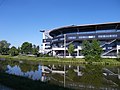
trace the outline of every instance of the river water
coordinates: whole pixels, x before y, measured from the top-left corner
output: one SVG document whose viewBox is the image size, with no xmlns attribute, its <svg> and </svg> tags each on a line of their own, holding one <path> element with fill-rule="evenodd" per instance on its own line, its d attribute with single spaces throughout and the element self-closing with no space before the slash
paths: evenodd
<svg viewBox="0 0 120 90">
<path fill-rule="evenodd" d="M 120 90 L 120 66 L 109 66 L 91 65 L 83 65 L 61 64 L 42 64 L 44 63 L 35 64 L 31 63 L 33 64 L 15 62 L 11 62 L 1 61 L 0 63 L 1 67 L 6 73 L 29 78 L 33 80 L 39 80 L 43 82 L 48 82 L 54 84 L 55 84 L 66 87 L 75 89 L 90 90 L 88 89 L 97 90 Z M 5 88 L 4 90 L 6 90 Z"/>
</svg>

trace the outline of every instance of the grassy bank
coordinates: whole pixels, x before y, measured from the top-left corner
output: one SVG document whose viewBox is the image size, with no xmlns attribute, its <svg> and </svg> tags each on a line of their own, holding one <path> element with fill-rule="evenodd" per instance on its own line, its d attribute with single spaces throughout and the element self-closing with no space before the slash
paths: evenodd
<svg viewBox="0 0 120 90">
<path fill-rule="evenodd" d="M 100 59 L 102 60 L 98 62 L 94 62 L 94 61 L 90 63 L 84 60 L 85 59 L 75 58 L 61 58 L 47 57 L 37 57 L 23 56 L 16 56 L 12 57 L 14 56 L 4 55 L 0 55 L 0 58 L 8 60 L 16 60 L 21 61 L 19 60 L 24 61 L 30 61 L 39 62 L 37 63 L 42 62 L 57 63 L 64 63 L 79 64 L 95 64 L 96 66 L 96 64 L 100 65 L 98 64 L 103 65 L 120 65 L 120 62 L 118 60 L 114 59 Z"/>
<path fill-rule="evenodd" d="M 12 88 L 16 90 L 72 90 L 70 89 L 59 86 L 51 84 L 47 83 L 49 82 L 45 83 L 44 83 L 40 81 L 34 81 L 30 79 L 23 77 L 12 75 L 11 75 L 4 73 L 0 72 L 0 83 L 8 87 Z"/>
</svg>

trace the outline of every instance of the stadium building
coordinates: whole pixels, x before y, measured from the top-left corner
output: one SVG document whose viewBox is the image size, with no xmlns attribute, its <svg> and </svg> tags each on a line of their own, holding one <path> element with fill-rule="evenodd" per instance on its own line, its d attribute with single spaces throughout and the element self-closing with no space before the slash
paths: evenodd
<svg viewBox="0 0 120 90">
<path fill-rule="evenodd" d="M 100 41 L 100 47 L 104 48 L 103 49 L 103 52 L 101 56 L 104 58 L 116 58 L 120 49 L 120 22 L 116 22 L 112 23 L 108 23 L 96 24 L 78 25 L 77 26 L 75 25 L 62 27 L 47 31 L 40 31 L 43 32 L 43 36 L 42 51 L 45 55 L 45 53 L 50 53 L 54 56 L 60 57 L 64 57 L 68 58 L 70 57 L 68 51 L 68 47 L 71 43 L 73 44 L 75 48 L 74 52 L 72 56 L 76 57 L 77 58 L 82 58 L 84 57 L 81 53 L 82 48 L 81 47 L 82 42 L 85 40 L 89 40 L 96 39 Z"/>
</svg>

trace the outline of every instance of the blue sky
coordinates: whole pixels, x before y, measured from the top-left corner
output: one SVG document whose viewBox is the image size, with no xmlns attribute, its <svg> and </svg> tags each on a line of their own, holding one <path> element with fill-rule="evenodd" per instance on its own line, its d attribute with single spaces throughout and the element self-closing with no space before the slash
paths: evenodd
<svg viewBox="0 0 120 90">
<path fill-rule="evenodd" d="M 7 40 L 10 44 L 11 42 L 11 46 L 13 45 L 17 47 L 21 45 L 23 42 L 27 41 L 37 45 L 41 45 L 42 39 L 42 34 L 38 31 L 41 30 L 49 30 L 63 26 L 73 25 L 88 24 L 98 23 L 113 22 L 120 22 L 120 0 L 0 0 L 0 41 L 3 40 Z"/>
</svg>

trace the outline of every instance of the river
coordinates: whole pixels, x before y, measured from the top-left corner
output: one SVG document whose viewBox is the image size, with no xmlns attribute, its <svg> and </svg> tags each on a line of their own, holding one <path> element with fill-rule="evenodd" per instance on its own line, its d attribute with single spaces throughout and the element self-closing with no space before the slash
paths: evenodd
<svg viewBox="0 0 120 90">
<path fill-rule="evenodd" d="M 62 64 L 57 63 L 55 64 L 48 64 L 40 63 L 36 64 L 22 63 L 15 61 L 17 62 L 7 61 L 0 61 L 0 67 L 2 71 L 3 69 L 5 73 L 12 74 L 19 76 L 25 77 L 29 78 L 33 80 L 39 80 L 43 82 L 48 82 L 52 84 L 55 84 L 61 86 L 70 88 L 75 89 L 90 90 L 88 89 L 97 90 L 120 90 L 120 66 L 110 66 L 92 65 L 90 64 L 86 65 L 82 65 Z M 8 89 L 3 89 L 5 90 L 10 90 Z"/>
</svg>

